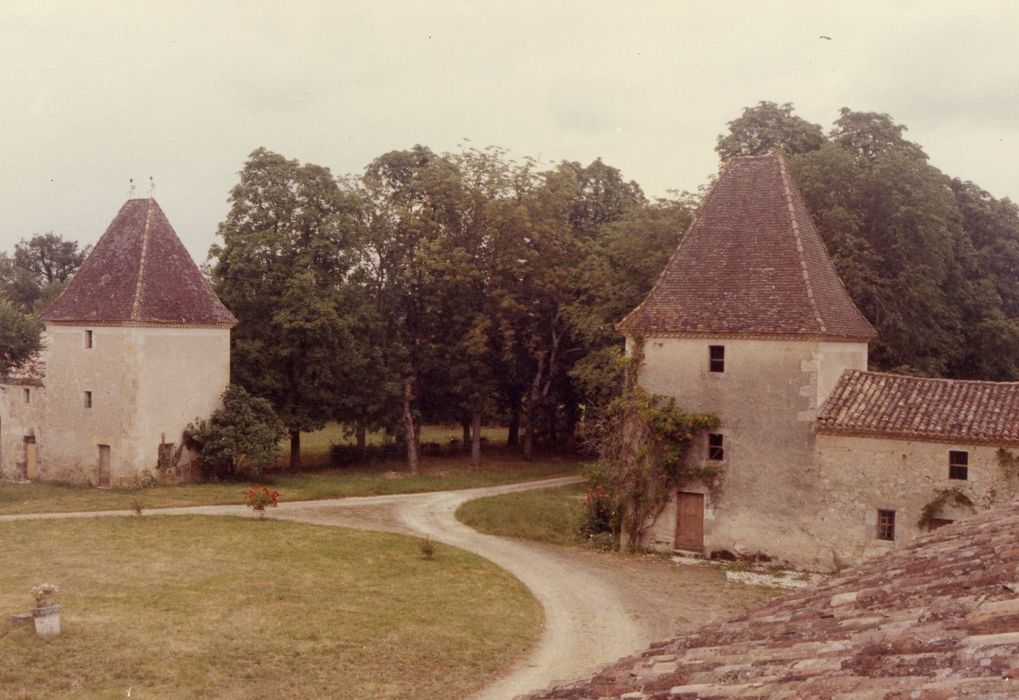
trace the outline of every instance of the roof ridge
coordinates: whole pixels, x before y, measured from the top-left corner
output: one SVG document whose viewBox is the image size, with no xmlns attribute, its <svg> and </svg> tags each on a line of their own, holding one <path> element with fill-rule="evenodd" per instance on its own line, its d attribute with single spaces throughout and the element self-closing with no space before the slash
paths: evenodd
<svg viewBox="0 0 1019 700">
<path fill-rule="evenodd" d="M 779 153 L 770 154 L 776 159 L 782 179 L 783 193 L 796 246 L 797 255 L 806 289 L 806 293 L 812 312 L 822 334 L 828 331 L 817 306 L 812 283 L 804 253 L 803 242 L 795 212 L 789 178 L 784 160 Z"/>
<path fill-rule="evenodd" d="M 947 383 L 982 385 L 993 386 L 1015 386 L 1019 385 L 1019 381 L 1002 381 L 967 379 L 961 379 L 946 377 L 936 377 L 920 376 L 870 370 L 846 369 L 846 373 L 854 373 L 865 375 L 880 376 L 894 378 L 898 378 L 915 381 L 927 381 Z"/>
<path fill-rule="evenodd" d="M 148 199 L 145 222 L 142 235 L 138 275 L 130 317 L 132 321 L 140 320 L 140 314 L 141 298 L 145 274 L 151 219 L 152 219 L 154 198 L 150 197 Z"/>
</svg>

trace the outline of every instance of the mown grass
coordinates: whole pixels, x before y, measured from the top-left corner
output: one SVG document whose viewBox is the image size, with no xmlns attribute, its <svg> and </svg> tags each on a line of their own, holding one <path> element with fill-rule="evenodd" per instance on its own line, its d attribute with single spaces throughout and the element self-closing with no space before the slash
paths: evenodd
<svg viewBox="0 0 1019 700">
<path fill-rule="evenodd" d="M 327 457 L 331 446 L 335 444 L 353 445 L 356 441 L 355 436 L 340 423 L 330 422 L 321 430 L 301 434 L 302 459 L 309 458 L 314 461 Z M 462 430 L 460 426 L 426 425 L 421 427 L 421 443 L 436 443 L 445 447 L 452 440 L 462 441 Z M 488 440 L 491 445 L 504 445 L 507 438 L 507 427 L 487 426 L 482 428 L 482 436 Z M 378 445 L 384 442 L 385 436 L 382 431 L 366 434 L 366 442 L 370 445 Z M 287 459 L 290 441 L 286 439 L 281 444 L 282 450 L 281 459 Z"/>
<path fill-rule="evenodd" d="M 529 462 L 518 459 L 489 459 L 479 468 L 471 467 L 467 457 L 431 458 L 423 466 L 419 474 L 410 474 L 402 462 L 382 462 L 359 468 L 341 468 L 292 474 L 280 473 L 245 482 L 236 481 L 159 486 L 137 489 L 96 489 L 82 486 L 41 481 L 24 484 L 0 482 L 0 515 L 32 513 L 110 510 L 130 510 L 137 499 L 146 509 L 177 506 L 242 503 L 242 491 L 253 485 L 269 485 L 280 492 L 280 501 L 292 501 L 472 488 L 572 474 L 579 471 L 581 463 L 571 459 L 551 459 Z"/>
<path fill-rule="evenodd" d="M 468 501 L 458 508 L 455 516 L 463 523 L 483 533 L 534 540 L 559 545 L 575 545 L 583 543 L 578 530 L 584 516 L 582 499 L 586 489 L 585 485 L 577 484 L 563 487 L 535 490 L 487 497 Z"/>
<path fill-rule="evenodd" d="M 60 585 L 63 635 L 45 640 L 20 626 L 0 641 L 0 687 L 5 698 L 268 698 L 291 697 L 383 698 L 464 697 L 506 670 L 536 639 L 541 625 L 541 608 L 517 580 L 488 561 L 464 551 L 440 545 L 433 561 L 424 561 L 414 538 L 268 520 L 187 516 L 128 516 L 88 520 L 0 522 L 0 610 L 10 613 L 30 607 L 30 586 L 45 581 Z"/>
</svg>

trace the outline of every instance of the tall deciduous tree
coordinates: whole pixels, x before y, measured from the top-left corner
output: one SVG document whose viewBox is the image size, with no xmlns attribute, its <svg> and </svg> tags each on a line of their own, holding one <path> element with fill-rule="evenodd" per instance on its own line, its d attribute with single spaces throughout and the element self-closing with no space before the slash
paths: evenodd
<svg viewBox="0 0 1019 700">
<path fill-rule="evenodd" d="M 331 416 L 336 391 L 342 390 L 340 371 L 353 347 L 349 327 L 338 308 L 353 259 L 352 245 L 356 219 L 356 198 L 340 187 L 327 168 L 311 164 L 302 164 L 261 148 L 251 154 L 230 196 L 231 210 L 218 230 L 224 244 L 212 248 L 214 287 L 240 322 L 233 334 L 232 367 L 235 381 L 257 396 L 269 399 L 290 434 L 290 468 L 300 467 L 300 432 L 320 429 Z"/>
</svg>

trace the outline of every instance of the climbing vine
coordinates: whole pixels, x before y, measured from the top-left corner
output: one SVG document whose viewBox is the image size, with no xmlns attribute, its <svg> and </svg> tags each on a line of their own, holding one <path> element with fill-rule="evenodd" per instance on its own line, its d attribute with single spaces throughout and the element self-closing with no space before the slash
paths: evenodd
<svg viewBox="0 0 1019 700">
<path fill-rule="evenodd" d="M 1003 448 L 998 448 L 996 455 L 998 463 L 1003 475 L 1008 483 L 1011 484 L 1019 477 L 1019 458 L 1012 454 L 1012 452 Z"/>
<path fill-rule="evenodd" d="M 719 426 L 718 418 L 706 413 L 688 414 L 675 406 L 674 400 L 651 394 L 635 383 L 642 356 L 641 344 L 638 340 L 633 353 L 626 361 L 627 382 L 623 395 L 613 401 L 602 413 L 592 431 L 591 442 L 599 457 L 598 463 L 588 473 L 591 491 L 597 498 L 588 497 L 589 507 L 597 507 L 613 534 L 617 546 L 624 542 L 629 549 L 640 548 L 646 530 L 668 503 L 673 493 L 685 484 L 701 480 L 712 481 L 719 473 L 718 468 L 687 465 L 685 458 L 693 439 L 699 434 Z"/>
</svg>

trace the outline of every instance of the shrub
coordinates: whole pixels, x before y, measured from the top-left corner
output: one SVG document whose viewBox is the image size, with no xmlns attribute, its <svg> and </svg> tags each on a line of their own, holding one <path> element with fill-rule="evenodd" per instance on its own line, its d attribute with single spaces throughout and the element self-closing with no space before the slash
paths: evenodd
<svg viewBox="0 0 1019 700">
<path fill-rule="evenodd" d="M 436 552 L 436 544 L 428 537 L 425 538 L 418 541 L 419 549 L 423 558 L 427 560 L 432 560 Z"/>
<path fill-rule="evenodd" d="M 255 397 L 239 386 L 231 385 L 222 395 L 223 407 L 213 412 L 208 420 L 200 420 L 187 426 L 184 433 L 184 440 L 187 447 L 197 453 L 199 463 L 204 471 L 220 478 L 258 474 L 262 468 L 273 463 L 279 454 L 279 444 L 285 434 L 285 429 L 267 400 Z"/>
</svg>

